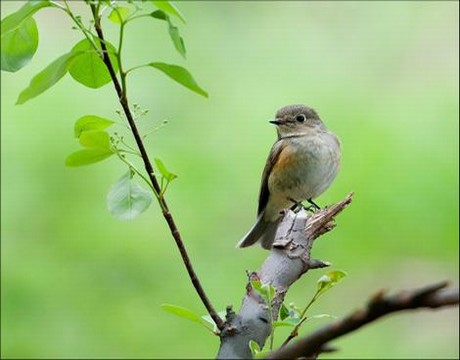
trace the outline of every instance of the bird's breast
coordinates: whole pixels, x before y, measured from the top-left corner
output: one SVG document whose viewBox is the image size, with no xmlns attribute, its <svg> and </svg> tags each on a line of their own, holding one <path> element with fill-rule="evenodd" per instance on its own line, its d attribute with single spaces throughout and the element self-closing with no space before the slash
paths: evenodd
<svg viewBox="0 0 460 360">
<path fill-rule="evenodd" d="M 338 141 L 333 134 L 327 133 L 316 134 L 316 135 L 288 138 L 286 147 L 284 148 L 272 170 L 268 182 L 270 193 L 293 198 L 298 201 L 300 201 L 319 196 L 330 184 L 335 177 L 338 171 L 340 160 L 340 150 Z"/>
</svg>

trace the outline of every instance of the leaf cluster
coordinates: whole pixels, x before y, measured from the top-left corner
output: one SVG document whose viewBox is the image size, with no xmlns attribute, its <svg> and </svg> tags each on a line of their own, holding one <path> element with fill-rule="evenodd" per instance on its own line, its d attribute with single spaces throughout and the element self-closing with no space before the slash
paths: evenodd
<svg viewBox="0 0 460 360">
<path fill-rule="evenodd" d="M 36 12 L 44 8 L 51 8 L 65 12 L 74 22 L 73 28 L 80 31 L 83 36 L 70 50 L 53 61 L 31 79 L 30 84 L 18 95 L 17 104 L 22 104 L 40 95 L 52 87 L 68 73 L 78 83 L 93 89 L 98 89 L 114 80 L 103 58 L 106 51 L 115 76 L 119 76 L 122 84 L 124 96 L 126 96 L 126 79 L 129 74 L 143 67 L 156 69 L 171 79 L 198 94 L 207 97 L 207 92 L 199 86 L 189 71 L 182 66 L 156 61 L 134 66 L 125 70 L 122 63 L 122 49 L 125 27 L 131 22 L 143 17 L 164 21 L 168 24 L 168 31 L 173 45 L 180 55 L 185 58 L 186 54 L 185 44 L 178 27 L 174 24 L 173 17 L 185 25 L 185 18 L 174 3 L 169 1 L 161 1 L 125 2 L 122 7 L 118 1 L 96 0 L 85 1 L 89 8 L 96 9 L 97 17 L 109 9 L 107 19 L 119 28 L 119 38 L 116 46 L 98 36 L 95 26 L 96 18 L 85 24 L 81 16 L 74 13 L 67 1 L 36 0 L 27 2 L 17 11 L 5 17 L 1 22 L 1 71 L 16 72 L 28 64 L 37 50 L 39 36 L 34 16 Z M 109 133 L 107 128 L 118 124 L 113 120 L 94 115 L 84 115 L 75 122 L 73 134 L 82 148 L 69 155 L 65 161 L 66 166 L 71 167 L 85 166 L 102 161 L 115 155 L 129 168 L 108 191 L 107 202 L 109 212 L 116 217 L 123 220 L 134 218 L 148 208 L 153 196 L 162 197 L 170 184 L 177 176 L 169 170 L 161 159 L 155 157 L 154 161 L 161 178 L 160 194 L 156 192 L 149 180 L 127 156 L 140 156 L 139 151 L 131 146 L 118 132 Z M 150 189 L 145 189 L 136 182 L 136 177 L 145 182 Z M 150 10 L 149 6 L 153 5 L 157 10 Z M 135 104 L 134 113 L 140 109 Z M 145 115 L 148 110 L 143 110 L 140 115 Z"/>
</svg>

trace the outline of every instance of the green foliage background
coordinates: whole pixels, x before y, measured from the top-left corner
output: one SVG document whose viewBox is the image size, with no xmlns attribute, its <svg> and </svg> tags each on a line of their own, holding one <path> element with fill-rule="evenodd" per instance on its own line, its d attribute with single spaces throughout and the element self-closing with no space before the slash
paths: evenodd
<svg viewBox="0 0 460 360">
<path fill-rule="evenodd" d="M 317 242 L 313 255 L 347 271 L 350 276 L 313 306 L 312 313 L 329 313 L 340 317 L 363 304 L 368 295 L 381 288 L 394 289 L 410 288 L 445 279 L 458 286 L 458 129 L 458 2 L 179 2 L 188 25 L 178 24 L 187 46 L 187 61 L 179 57 L 169 40 L 165 23 L 145 18 L 128 26 L 125 50 L 127 66 L 155 60 L 185 65 L 211 96 L 204 99 L 148 68 L 131 76 L 129 97 L 150 111 L 144 130 L 168 118 L 169 124 L 147 139 L 148 150 L 179 176 L 166 194 L 198 273 L 215 306 L 220 310 L 230 303 L 238 309 L 246 282 L 245 269 L 256 270 L 267 254 L 259 248 L 235 250 L 235 244 L 254 222 L 260 174 L 276 132 L 267 122 L 278 108 L 289 103 L 307 103 L 318 110 L 326 124 L 341 137 L 343 145 L 343 167 L 333 186 L 317 201 L 323 205 L 341 200 L 349 191 L 355 191 L 355 203 L 338 218 L 338 228 Z M 67 76 L 42 96 L 18 107 L 13 104 L 32 76 L 82 38 L 67 18 L 54 9 L 44 9 L 35 16 L 40 32 L 39 50 L 30 64 L 16 74 L 2 73 L 1 126 L 1 205 L 2 215 L 1 238 L 1 357 L 214 357 L 219 341 L 195 325 L 160 310 L 160 303 L 173 303 L 206 313 L 191 285 L 157 205 L 130 223 L 111 218 L 104 201 L 109 187 L 126 169 L 113 158 L 100 164 L 76 169 L 64 168 L 64 158 L 78 148 L 73 137 L 73 122 L 86 113 L 114 119 L 118 106 L 111 84 L 99 90 L 86 89 Z M 362 357 L 458 357 L 458 308 L 433 312 L 409 313 L 387 318 L 335 343 L 341 350 L 327 358 Z M 315 291 L 315 282 L 323 273 L 320 269 L 297 282 L 286 299 L 303 306 Z M 19 8 L 21 2 L 1 2 L 2 17 Z M 115 43 L 116 26 L 105 21 L 107 35 Z M 331 320 L 323 319 L 306 324 L 303 333 Z M 281 329 L 276 338 L 280 342 L 289 330 Z M 71 3 L 83 14 L 83 4 Z"/>
</svg>

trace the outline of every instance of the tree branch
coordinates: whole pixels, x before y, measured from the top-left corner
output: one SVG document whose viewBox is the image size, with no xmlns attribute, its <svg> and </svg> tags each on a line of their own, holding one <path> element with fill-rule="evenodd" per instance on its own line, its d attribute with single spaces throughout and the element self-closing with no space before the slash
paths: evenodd
<svg viewBox="0 0 460 360">
<path fill-rule="evenodd" d="M 343 210 L 352 201 L 352 193 L 343 200 L 337 204 L 319 211 L 312 215 L 303 210 L 297 213 L 288 211 L 278 229 L 272 250 L 259 271 L 250 273 L 249 280 L 259 280 L 264 283 L 268 283 L 275 288 L 276 292 L 271 306 L 272 314 L 270 315 L 267 304 L 252 288 L 250 284 L 246 287 L 246 293 L 239 314 L 235 314 L 228 306 L 225 325 L 220 335 L 221 345 L 217 356 L 219 359 L 228 358 L 236 359 L 252 357 L 249 345 L 249 340 L 255 340 L 262 348 L 271 331 L 270 319 L 276 320 L 279 309 L 290 286 L 304 274 L 311 269 L 329 266 L 329 263 L 319 260 L 311 259 L 310 254 L 314 239 L 331 230 L 335 226 L 333 218 Z"/>
<path fill-rule="evenodd" d="M 109 72 L 121 105 L 122 107 L 141 155 L 147 174 L 154 189 L 164 217 L 169 227 L 178 248 L 183 261 L 193 285 L 201 300 L 219 330 L 223 329 L 224 323 L 212 305 L 203 288 L 197 276 L 187 252 L 180 233 L 171 214 L 155 174 L 151 163 L 131 112 L 125 90 L 120 84 L 109 56 L 100 21 L 97 11 L 96 5 L 91 4 L 91 8 L 95 23 L 95 27 L 102 50 L 102 59 L 106 66 Z M 126 73 L 121 72 L 122 84 L 124 84 Z"/>
<path fill-rule="evenodd" d="M 342 319 L 333 322 L 315 331 L 311 334 L 301 339 L 296 342 L 270 354 L 269 359 L 315 358 L 326 349 L 330 348 L 328 343 L 334 339 L 358 329 L 364 325 L 372 322 L 381 317 L 394 312 L 420 308 L 436 308 L 455 305 L 459 304 L 459 289 L 446 288 L 448 284 L 447 282 L 442 282 L 411 291 L 403 291 L 394 295 L 385 295 L 383 291 L 376 293 L 368 302 L 367 306 L 363 309 L 358 310 Z"/>
</svg>

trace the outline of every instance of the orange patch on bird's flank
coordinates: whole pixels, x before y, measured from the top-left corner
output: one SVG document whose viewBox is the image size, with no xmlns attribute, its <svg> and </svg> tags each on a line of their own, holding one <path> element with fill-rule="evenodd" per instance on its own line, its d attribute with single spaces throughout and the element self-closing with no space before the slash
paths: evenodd
<svg viewBox="0 0 460 360">
<path fill-rule="evenodd" d="M 278 170 L 282 170 L 283 168 L 288 167 L 292 164 L 295 159 L 292 152 L 289 148 L 290 147 L 287 147 L 283 149 L 279 155 L 277 160 L 273 168 L 277 168 Z"/>
</svg>

